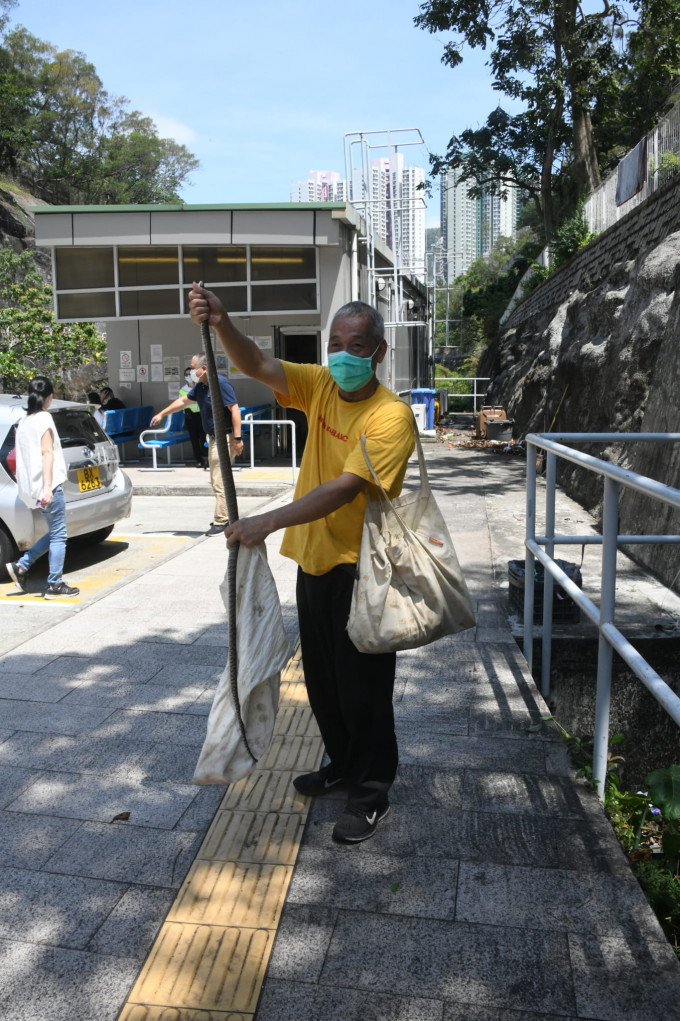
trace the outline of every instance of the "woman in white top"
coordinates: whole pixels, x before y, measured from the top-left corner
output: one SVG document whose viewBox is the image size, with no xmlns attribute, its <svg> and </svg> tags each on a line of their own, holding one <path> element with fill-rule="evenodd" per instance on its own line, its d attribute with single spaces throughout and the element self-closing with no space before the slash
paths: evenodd
<svg viewBox="0 0 680 1021">
<path fill-rule="evenodd" d="M 18 424 L 16 432 L 16 473 L 19 497 L 30 509 L 39 509 L 47 521 L 48 532 L 15 562 L 6 565 L 6 569 L 20 591 L 26 591 L 26 575 L 37 559 L 49 551 L 48 585 L 44 595 L 46 599 L 52 599 L 76 596 L 80 589 L 68 585 L 62 578 L 66 547 L 66 526 L 65 501 L 62 485 L 68 476 L 59 437 L 52 415 L 47 413 L 53 398 L 53 385 L 47 377 L 36 377 L 29 383 L 27 414 Z"/>
</svg>

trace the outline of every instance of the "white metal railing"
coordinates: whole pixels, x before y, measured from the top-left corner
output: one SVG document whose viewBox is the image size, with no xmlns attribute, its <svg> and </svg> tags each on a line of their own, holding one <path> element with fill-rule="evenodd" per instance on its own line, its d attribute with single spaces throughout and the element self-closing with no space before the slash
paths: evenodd
<svg viewBox="0 0 680 1021">
<path fill-rule="evenodd" d="M 680 104 L 676 104 L 647 135 L 645 180 L 640 191 L 621 205 L 616 206 L 616 194 L 618 175 L 618 167 L 611 172 L 597 189 L 589 195 L 584 204 L 584 212 L 591 231 L 599 234 L 643 202 L 655 191 L 680 171 Z"/>
<path fill-rule="evenodd" d="M 263 419 L 255 417 L 256 413 L 250 413 L 245 415 L 242 421 L 242 428 L 245 426 L 250 427 L 250 467 L 254 470 L 254 436 L 253 427 L 261 425 L 272 425 L 278 427 L 286 425 L 291 426 L 292 466 L 292 481 L 294 485 L 296 481 L 296 429 L 294 420 L 280 419 Z"/>
<path fill-rule="evenodd" d="M 468 398 L 472 399 L 472 412 L 476 412 L 478 408 L 478 400 L 484 397 L 487 387 L 480 391 L 477 385 L 479 383 L 488 383 L 492 379 L 489 377 L 451 377 L 446 381 L 449 385 L 454 382 L 473 382 L 473 392 L 469 394 L 454 392 L 448 389 L 449 401 L 452 397 L 461 398 Z M 447 387 L 441 387 L 438 389 L 447 389 Z"/>
<path fill-rule="evenodd" d="M 619 545 L 643 543 L 679 543 L 680 535 L 618 535 L 618 510 L 621 487 L 626 487 L 680 510 L 680 490 L 625 469 L 565 445 L 592 442 L 680 442 L 680 433 L 654 434 L 569 433 L 545 435 L 531 434 L 526 437 L 527 455 L 524 615 L 524 654 L 531 670 L 533 655 L 534 570 L 535 559 L 544 566 L 541 685 L 543 697 L 549 696 L 552 634 L 553 581 L 557 582 L 599 629 L 593 769 L 599 795 L 603 798 L 608 754 L 612 659 L 614 649 L 676 723 L 680 726 L 680 699 L 615 626 L 616 558 Z M 602 535 L 555 535 L 556 462 L 558 457 L 601 475 L 604 480 Z M 602 546 L 602 567 L 599 609 L 557 565 L 554 559 L 555 546 L 564 544 L 598 544 Z M 536 536 L 536 455 L 538 449 L 546 451 L 546 486 L 545 535 Z"/>
</svg>

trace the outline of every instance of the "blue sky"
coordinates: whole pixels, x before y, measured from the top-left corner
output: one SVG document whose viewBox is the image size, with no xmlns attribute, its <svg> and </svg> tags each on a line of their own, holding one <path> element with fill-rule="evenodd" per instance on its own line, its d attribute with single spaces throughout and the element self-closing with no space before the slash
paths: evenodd
<svg viewBox="0 0 680 1021">
<path fill-rule="evenodd" d="M 126 96 L 132 107 L 153 118 L 161 135 L 183 142 L 202 164 L 182 193 L 184 201 L 200 203 L 288 201 L 291 181 L 305 179 L 309 169 L 337 170 L 344 177 L 344 134 L 348 132 L 418 127 L 429 151 L 441 153 L 451 135 L 482 123 L 500 98 L 491 88 L 484 52 L 470 53 L 461 66 L 453 71 L 440 63 L 445 38 L 428 34 L 412 25 L 420 0 L 347 0 L 329 5 L 322 0 L 241 0 L 207 0 L 150 2 L 125 0 L 100 5 L 89 0 L 20 0 L 11 20 L 59 48 L 79 50 L 94 64 L 106 90 L 114 96 Z M 411 147 L 408 162 L 427 168 L 427 150 Z M 428 201 L 428 224 L 438 223 L 438 195 Z"/>
</svg>

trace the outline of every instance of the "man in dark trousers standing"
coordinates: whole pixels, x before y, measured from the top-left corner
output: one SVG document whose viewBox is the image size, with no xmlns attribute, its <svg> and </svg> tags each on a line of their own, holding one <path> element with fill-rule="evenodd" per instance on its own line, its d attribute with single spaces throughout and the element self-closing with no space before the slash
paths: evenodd
<svg viewBox="0 0 680 1021">
<path fill-rule="evenodd" d="M 375 308 L 356 300 L 337 310 L 329 329 L 327 365 L 295 364 L 272 357 L 236 329 L 216 295 L 195 284 L 189 298 L 192 321 L 210 323 L 231 361 L 244 373 L 271 387 L 280 405 L 298 408 L 306 414 L 309 430 L 293 502 L 232 523 L 226 529 L 227 544 L 256 545 L 277 529 L 285 528 L 281 552 L 298 563 L 297 600 L 303 669 L 310 703 L 330 761 L 318 771 L 297 776 L 293 782 L 298 792 L 317 797 L 334 788 L 347 790 L 348 799 L 331 835 L 338 842 L 356 843 L 371 837 L 390 809 L 388 795 L 399 760 L 392 703 L 396 662 L 396 654 L 365 654 L 356 649 L 346 631 L 362 531 L 366 496 L 374 484 L 360 445 L 364 435 L 368 454 L 380 481 L 391 498 L 398 495 L 415 441 L 412 409 L 378 381 L 375 371 L 387 352 L 383 320 Z"/>
<path fill-rule="evenodd" d="M 214 432 L 215 428 L 208 379 L 205 354 L 197 354 L 192 359 L 192 374 L 195 384 L 185 395 L 179 397 L 151 419 L 150 426 L 154 427 L 162 422 L 165 417 L 195 402 L 199 406 L 202 424 L 209 440 L 208 455 L 211 483 L 216 499 L 214 520 L 205 534 L 211 536 L 223 533 L 228 521 L 227 508 Z M 240 410 L 232 384 L 221 374 L 218 378 L 226 419 L 228 448 L 231 461 L 243 451 L 243 441 L 241 435 L 241 417 Z"/>
</svg>

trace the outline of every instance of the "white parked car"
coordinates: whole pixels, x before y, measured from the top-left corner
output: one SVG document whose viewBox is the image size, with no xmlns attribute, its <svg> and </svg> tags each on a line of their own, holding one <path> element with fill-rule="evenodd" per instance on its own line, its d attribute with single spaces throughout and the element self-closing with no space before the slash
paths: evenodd
<svg viewBox="0 0 680 1021">
<path fill-rule="evenodd" d="M 81 537 L 83 542 L 100 543 L 109 536 L 118 520 L 131 515 L 132 487 L 129 477 L 120 469 L 117 447 L 97 423 L 90 405 L 54 400 L 50 407 L 60 438 L 68 473 L 63 489 L 66 502 L 67 537 Z M 39 511 L 29 509 L 18 497 L 15 473 L 15 427 L 25 412 L 27 397 L 0 394 L 0 574 L 5 577 L 4 563 L 16 560 L 18 553 L 30 548 L 47 529 L 45 518 Z"/>
</svg>

